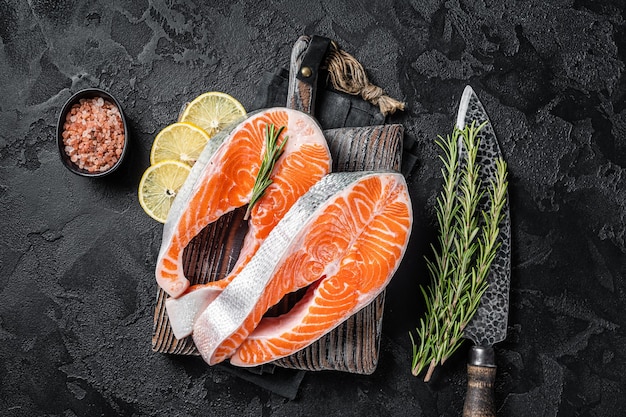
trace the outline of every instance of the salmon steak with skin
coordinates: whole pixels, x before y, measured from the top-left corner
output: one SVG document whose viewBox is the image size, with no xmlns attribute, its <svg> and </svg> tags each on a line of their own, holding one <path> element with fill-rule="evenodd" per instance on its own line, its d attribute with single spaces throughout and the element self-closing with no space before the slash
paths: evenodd
<svg viewBox="0 0 626 417">
<path fill-rule="evenodd" d="M 336 327 L 379 295 L 393 276 L 405 252 L 412 226 L 412 208 L 406 182 L 401 174 L 393 172 L 346 172 L 328 174 L 299 199 L 269 234 L 252 258 L 195 320 L 192 339 L 204 360 L 212 365 L 230 358 L 231 363 L 238 366 L 254 366 L 284 357 L 306 347 Z M 288 312 L 278 317 L 264 317 L 265 313 L 286 295 L 306 287 L 304 297 Z"/>
<path fill-rule="evenodd" d="M 325 138 L 316 120 L 302 112 L 285 108 L 271 108 L 253 114 L 228 132 L 222 132 L 211 139 L 193 167 L 187 180 L 176 197 L 164 226 L 162 242 L 157 261 L 155 274 L 158 285 L 170 296 L 169 302 L 187 292 L 190 297 L 189 301 L 167 311 L 172 325 L 189 329 L 196 315 L 218 295 L 247 263 L 258 249 L 261 243 L 298 198 L 330 171 L 332 162 Z M 202 229 L 225 214 L 250 202 L 255 181 L 266 150 L 266 128 L 272 124 L 277 128 L 285 127 L 277 142 L 287 141 L 270 177 L 272 182 L 250 212 L 249 227 L 239 258 L 232 272 L 223 280 L 203 286 L 189 287 L 189 280 L 184 276 L 182 256 L 185 248 Z"/>
</svg>

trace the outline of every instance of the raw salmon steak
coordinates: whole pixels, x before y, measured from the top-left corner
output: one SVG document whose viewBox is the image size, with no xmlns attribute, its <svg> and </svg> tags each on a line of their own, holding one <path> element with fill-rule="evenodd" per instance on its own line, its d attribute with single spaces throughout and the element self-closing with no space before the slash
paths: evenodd
<svg viewBox="0 0 626 417">
<path fill-rule="evenodd" d="M 412 226 L 412 210 L 406 182 L 402 174 L 391 172 L 341 172 L 327 175 L 300 198 L 272 231 L 246 266 L 198 317 L 194 325 L 193 340 L 204 360 L 211 365 L 230 358 L 232 365 L 251 366 L 268 362 L 291 354 L 309 345 L 330 331 L 373 300 L 386 286 L 396 270 L 405 252 Z M 278 318 L 263 317 L 265 313 L 285 295 L 306 287 L 306 294 L 293 309 Z"/>
<path fill-rule="evenodd" d="M 307 192 L 309 188 L 330 171 L 331 159 L 325 138 L 315 119 L 302 112 L 285 108 L 272 108 L 255 113 L 236 126 L 231 132 L 215 136 L 211 139 L 193 167 L 187 180 L 174 201 L 163 230 L 163 237 L 156 267 L 156 280 L 160 287 L 172 297 L 178 297 L 188 289 L 189 281 L 184 275 L 182 261 L 183 251 L 192 239 L 205 227 L 227 213 L 250 202 L 253 188 L 266 148 L 266 128 L 272 124 L 277 128 L 284 127 L 278 141 L 287 140 L 281 156 L 276 162 L 271 177 L 272 183 L 253 207 L 249 221 L 249 230 L 237 263 L 231 276 L 224 283 L 214 284 L 219 289 L 218 293 L 249 260 L 272 229 L 300 196 Z M 201 303 L 196 308 L 201 310 L 216 294 L 200 296 L 202 291 L 197 290 L 195 303 Z M 195 314 L 185 309 L 187 316 Z M 193 318 L 186 317 L 186 322 L 191 322 Z M 176 317 L 170 317 L 171 321 L 176 321 Z"/>
</svg>

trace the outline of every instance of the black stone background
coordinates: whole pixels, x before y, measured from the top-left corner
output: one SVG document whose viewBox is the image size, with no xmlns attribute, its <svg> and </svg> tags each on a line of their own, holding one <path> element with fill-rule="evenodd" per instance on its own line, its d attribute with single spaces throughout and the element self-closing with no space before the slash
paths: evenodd
<svg viewBox="0 0 626 417">
<path fill-rule="evenodd" d="M 626 412 L 625 385 L 626 159 L 625 7 L 622 1 L 554 0 L 292 1 L 100 1 L 1 0 L 0 11 L 0 416 L 192 416 L 196 415 L 255 416 L 460 416 L 466 384 L 464 346 L 427 384 L 410 374 L 411 347 L 408 335 L 422 315 L 419 286 L 429 283 L 424 260 L 435 232 L 434 202 L 440 183 L 435 136 L 450 132 L 464 85 L 472 84 L 488 111 L 509 165 L 513 234 L 511 306 L 507 340 L 496 346 L 497 362 L 496 405 L 501 416 L 622 416 Z M 380 361 L 373 376 L 361 376 L 334 372 L 306 373 L 295 400 L 289 400 L 196 359 L 152 353 L 150 346 L 156 287 L 152 274 L 163 228 L 142 212 L 135 194 L 155 133 L 173 121 L 182 103 L 208 90 L 226 91 L 250 107 L 262 73 L 287 66 L 292 44 L 303 33 L 330 37 L 365 64 L 373 81 L 407 103 L 407 110 L 389 119 L 403 124 L 418 161 L 410 176 L 416 224 L 407 257 L 388 289 Z M 103 87 L 121 100 L 132 136 L 131 154 L 121 172 L 107 179 L 91 180 L 73 175 L 61 165 L 54 142 L 57 115 L 66 98 L 83 87 Z"/>
</svg>

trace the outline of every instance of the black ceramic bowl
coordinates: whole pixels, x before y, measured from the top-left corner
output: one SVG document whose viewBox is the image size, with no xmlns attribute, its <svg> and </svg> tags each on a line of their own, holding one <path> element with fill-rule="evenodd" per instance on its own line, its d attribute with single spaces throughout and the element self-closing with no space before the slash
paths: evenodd
<svg viewBox="0 0 626 417">
<path fill-rule="evenodd" d="M 103 90 L 96 88 L 80 90 L 67 100 L 62 109 L 59 115 L 57 127 L 57 142 L 60 158 L 64 165 L 72 172 L 78 175 L 91 178 L 102 177 L 110 174 L 117 170 L 123 162 L 129 146 L 129 135 L 126 120 L 120 103 L 110 94 Z M 104 171 L 92 172 L 81 168 L 71 160 L 65 149 L 65 145 L 62 136 L 67 115 L 70 112 L 73 105 L 78 103 L 82 99 L 92 99 L 100 97 L 108 101 L 118 108 L 124 129 L 124 141 L 121 153 L 118 158 L 116 163 Z"/>
</svg>

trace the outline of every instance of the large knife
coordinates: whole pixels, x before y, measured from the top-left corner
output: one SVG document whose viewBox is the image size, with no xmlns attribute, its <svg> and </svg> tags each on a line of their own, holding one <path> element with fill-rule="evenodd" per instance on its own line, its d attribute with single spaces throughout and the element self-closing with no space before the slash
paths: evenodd
<svg viewBox="0 0 626 417">
<path fill-rule="evenodd" d="M 467 390 L 463 413 L 463 417 L 478 416 L 495 416 L 494 397 L 494 385 L 496 373 L 495 355 L 493 346 L 506 338 L 509 302 L 511 247 L 510 237 L 511 231 L 508 197 L 502 210 L 502 219 L 499 230 L 499 246 L 487 277 L 488 287 L 481 299 L 478 309 L 464 331 L 464 337 L 471 340 L 473 344 L 470 350 L 467 370 L 468 374 Z M 477 163 L 480 167 L 479 176 L 482 184 L 489 184 L 495 180 L 496 171 L 495 160 L 502 157 L 495 133 L 484 108 L 472 88 L 468 85 L 464 91 L 460 102 L 456 125 L 460 130 L 474 122 L 478 125 L 485 124 L 478 134 L 480 141 L 477 157 Z M 488 211 L 490 200 L 485 198 L 480 201 L 478 209 L 482 211 Z M 467 151 L 459 138 L 459 156 L 462 162 L 466 156 Z"/>
</svg>

